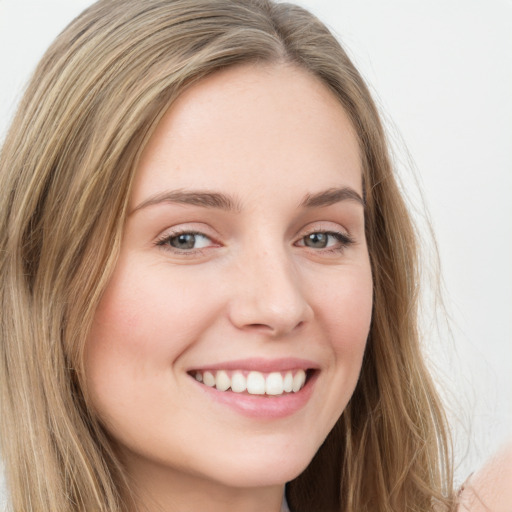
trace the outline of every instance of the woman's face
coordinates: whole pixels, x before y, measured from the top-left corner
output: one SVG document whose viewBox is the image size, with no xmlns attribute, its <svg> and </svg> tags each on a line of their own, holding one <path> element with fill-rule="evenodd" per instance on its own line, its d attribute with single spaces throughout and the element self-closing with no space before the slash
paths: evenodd
<svg viewBox="0 0 512 512">
<path fill-rule="evenodd" d="M 187 90 L 166 113 L 144 152 L 136 176 L 118 264 L 98 308 L 86 348 L 86 377 L 92 404 L 121 453 L 130 474 L 150 485 L 171 474 L 177 482 L 180 476 L 236 487 L 273 486 L 294 478 L 306 467 L 351 398 L 359 374 L 372 311 L 372 280 L 365 236 L 361 161 L 357 140 L 347 115 L 330 91 L 317 79 L 294 66 L 257 66 L 236 67 L 210 76 Z"/>
</svg>

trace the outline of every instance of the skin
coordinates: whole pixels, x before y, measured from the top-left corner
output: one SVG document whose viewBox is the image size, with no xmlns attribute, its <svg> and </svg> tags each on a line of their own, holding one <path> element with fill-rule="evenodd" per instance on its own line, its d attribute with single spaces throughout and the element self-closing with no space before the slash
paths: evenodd
<svg viewBox="0 0 512 512">
<path fill-rule="evenodd" d="M 285 483 L 304 470 L 346 406 L 358 379 L 371 319 L 372 281 L 364 230 L 364 205 L 355 196 L 362 196 L 362 168 L 357 139 L 349 119 L 339 102 L 319 80 L 288 64 L 243 66 L 217 73 L 199 82 L 180 96 L 161 121 L 144 152 L 135 181 L 118 264 L 98 308 L 86 348 L 86 377 L 94 408 L 112 436 L 146 510 L 187 511 L 279 511 Z M 214 399 L 186 372 L 206 365 L 247 358 L 269 359 L 301 357 L 314 362 L 316 379 L 308 402 L 295 412 L 280 418 L 250 417 Z M 230 197 L 233 209 L 161 200 L 163 194 L 176 190 L 218 192 Z M 310 246 L 307 236 L 319 232 L 339 233 L 353 241 L 346 244 L 327 234 L 327 247 Z M 192 249 L 173 248 L 177 233 L 200 232 Z M 320 193 L 324 203 L 304 206 L 304 199 Z M 333 198 L 323 192 L 348 187 L 352 192 Z"/>
<path fill-rule="evenodd" d="M 503 446 L 481 469 L 469 477 L 464 485 L 459 497 L 459 501 L 458 512 L 510 512 L 512 501 L 512 486 L 510 485 L 512 481 L 512 440 L 507 445 Z"/>
</svg>

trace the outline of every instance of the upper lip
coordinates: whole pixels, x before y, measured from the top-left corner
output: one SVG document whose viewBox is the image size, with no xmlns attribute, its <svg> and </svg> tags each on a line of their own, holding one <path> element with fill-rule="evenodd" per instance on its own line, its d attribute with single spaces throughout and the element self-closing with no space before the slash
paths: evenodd
<svg viewBox="0 0 512 512">
<path fill-rule="evenodd" d="M 202 365 L 193 367 L 188 371 L 196 370 L 196 371 L 219 370 L 239 370 L 258 371 L 263 373 L 274 372 L 279 372 L 298 369 L 319 369 L 319 364 L 313 361 L 301 358 L 291 357 L 286 358 L 271 359 L 261 358 L 251 358 L 232 360 L 211 364 Z"/>
</svg>

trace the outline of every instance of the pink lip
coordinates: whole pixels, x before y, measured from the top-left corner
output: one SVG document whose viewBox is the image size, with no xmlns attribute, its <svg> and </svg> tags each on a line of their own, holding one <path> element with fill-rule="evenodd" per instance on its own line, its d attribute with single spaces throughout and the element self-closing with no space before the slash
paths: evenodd
<svg viewBox="0 0 512 512">
<path fill-rule="evenodd" d="M 203 365 L 189 369 L 188 371 L 195 371 L 236 370 L 258 371 L 264 373 L 289 371 L 287 370 L 305 369 L 303 370 L 312 369 L 317 370 L 319 367 L 318 363 L 308 360 L 300 358 L 284 358 L 276 359 L 254 358 L 246 358 L 248 359 L 232 360 L 213 364 Z"/>
<path fill-rule="evenodd" d="M 320 372 L 315 370 L 308 378 L 303 388 L 299 391 L 295 393 L 289 393 L 277 396 L 257 395 L 252 395 L 237 393 L 230 391 L 221 391 L 198 382 L 192 377 L 193 381 L 208 399 L 220 404 L 228 406 L 236 412 L 249 417 L 262 420 L 273 420 L 286 417 L 295 413 L 304 407 L 309 400 L 313 392 L 316 381 Z M 226 369 L 226 366 L 220 367 Z"/>
</svg>

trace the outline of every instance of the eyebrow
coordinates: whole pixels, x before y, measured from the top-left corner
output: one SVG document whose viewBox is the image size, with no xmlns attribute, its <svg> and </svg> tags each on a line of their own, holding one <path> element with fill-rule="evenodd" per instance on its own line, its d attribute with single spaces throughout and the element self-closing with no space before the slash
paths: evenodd
<svg viewBox="0 0 512 512">
<path fill-rule="evenodd" d="M 340 188 L 333 188 L 314 194 L 307 194 L 299 206 L 304 208 L 325 207 L 347 200 L 356 202 L 360 204 L 364 207 L 365 205 L 365 201 L 357 191 L 349 187 L 344 187 Z"/>
<path fill-rule="evenodd" d="M 242 211 L 238 201 L 224 194 L 220 193 L 205 191 L 192 191 L 176 190 L 174 191 L 168 191 L 154 195 L 145 200 L 133 209 L 130 215 L 141 209 L 154 205 L 164 203 L 171 203 L 187 205 L 193 205 L 207 208 L 211 208 L 237 212 Z"/>
<path fill-rule="evenodd" d="M 222 193 L 198 190 L 194 191 L 175 190 L 173 191 L 166 191 L 149 197 L 134 208 L 130 213 L 130 215 L 144 208 L 155 205 L 165 203 L 192 205 L 207 208 L 219 209 L 231 212 L 240 212 L 242 209 L 240 202 L 228 195 Z M 365 202 L 359 193 L 350 187 L 344 187 L 340 188 L 332 188 L 313 194 L 307 194 L 298 206 L 304 208 L 327 207 L 343 201 L 354 201 L 365 207 Z"/>
</svg>

